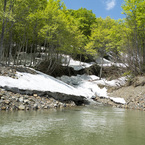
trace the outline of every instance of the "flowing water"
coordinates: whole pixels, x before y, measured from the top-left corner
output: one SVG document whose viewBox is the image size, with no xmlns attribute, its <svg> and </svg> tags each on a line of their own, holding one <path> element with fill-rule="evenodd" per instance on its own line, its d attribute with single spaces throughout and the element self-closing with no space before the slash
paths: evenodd
<svg viewBox="0 0 145 145">
<path fill-rule="evenodd" d="M 0 112 L 0 145 L 145 145 L 145 112 L 141 111 L 131 110 L 126 110 L 122 109 L 99 106 L 88 106 L 86 107 L 78 107 L 69 109 L 55 110 L 46 110 L 32 111 L 24 112 L 26 111 L 6 112 Z"/>
</svg>

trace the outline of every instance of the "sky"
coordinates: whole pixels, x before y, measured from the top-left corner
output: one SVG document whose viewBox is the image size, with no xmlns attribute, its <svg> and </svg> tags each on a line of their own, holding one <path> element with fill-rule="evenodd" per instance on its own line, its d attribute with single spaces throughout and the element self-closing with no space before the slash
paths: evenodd
<svg viewBox="0 0 145 145">
<path fill-rule="evenodd" d="M 96 16 L 96 17 L 100 17 L 105 18 L 108 16 L 109 16 L 114 19 L 117 19 L 115 20 L 122 18 L 120 19 L 125 18 L 125 15 L 121 14 L 122 10 L 121 6 L 124 2 L 124 0 L 62 0 L 65 4 L 68 9 L 74 9 L 76 10 L 82 7 L 83 8 L 85 8 L 89 10 L 92 10 L 93 12 Z"/>
</svg>

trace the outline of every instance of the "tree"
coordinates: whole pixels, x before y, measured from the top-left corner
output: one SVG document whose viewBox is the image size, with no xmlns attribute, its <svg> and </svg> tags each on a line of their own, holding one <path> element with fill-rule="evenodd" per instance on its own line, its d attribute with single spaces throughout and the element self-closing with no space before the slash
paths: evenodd
<svg viewBox="0 0 145 145">
<path fill-rule="evenodd" d="M 144 71 L 145 59 L 145 51 L 144 46 L 145 30 L 144 32 L 145 18 L 144 12 L 145 14 L 145 1 L 143 0 L 125 0 L 125 2 L 123 6 L 122 4 L 123 12 L 126 16 L 126 19 L 125 19 L 127 26 L 130 30 L 130 32 L 127 42 L 128 40 L 127 50 L 128 48 L 130 53 L 131 52 L 130 60 L 134 61 L 133 62 L 131 67 L 130 67 L 133 72 L 136 73 L 141 73 Z"/>
<path fill-rule="evenodd" d="M 96 23 L 92 28 L 92 33 L 89 40 L 90 40 L 86 47 L 86 51 L 87 50 L 89 54 L 90 52 L 95 54 L 96 56 L 96 52 L 101 58 L 101 65 L 100 74 L 100 78 L 101 80 L 102 72 L 103 62 L 103 58 L 106 54 L 110 54 L 116 57 L 119 53 L 121 49 L 121 46 L 123 42 L 122 39 L 123 35 L 121 30 L 122 22 L 120 21 L 114 21 L 116 20 L 109 18 L 111 17 L 106 17 L 106 19 L 102 19 L 101 17 L 96 19 Z"/>
<path fill-rule="evenodd" d="M 3 8 L 2 7 L 3 11 L 0 13 L 2 13 L 1 18 L 2 24 L 1 29 L 2 27 L 1 31 L 0 44 L 0 62 L 2 58 L 3 46 L 4 38 L 5 32 L 6 18 L 6 12 L 7 0 L 3 0 L 1 5 Z"/>
<path fill-rule="evenodd" d="M 77 21 L 78 25 L 78 26 L 80 30 L 82 33 L 83 34 L 87 37 L 89 37 L 91 34 L 91 25 L 95 22 L 96 18 L 95 14 L 91 11 L 93 10 L 88 10 L 85 8 L 81 8 L 77 10 L 69 10 L 71 16 L 73 16 L 78 22 Z"/>
<path fill-rule="evenodd" d="M 0 3 L 0 7 L 4 7 L 2 8 L 0 13 L 1 19 L 0 28 L 2 28 L 1 34 L 0 46 L 1 58 L 4 57 L 6 63 L 10 64 L 11 59 L 11 55 L 13 59 L 14 57 L 14 63 L 16 63 L 15 61 L 16 55 L 19 59 L 18 54 L 18 53 L 23 51 L 24 52 L 27 47 L 25 46 L 27 42 L 27 45 L 32 46 L 32 41 L 34 37 L 32 35 L 34 31 L 36 32 L 35 35 L 35 37 L 37 32 L 33 29 L 30 29 L 30 23 L 28 20 L 28 15 L 29 17 L 30 13 L 34 13 L 40 10 L 44 9 L 47 3 L 47 0 L 16 0 L 18 1 L 12 0 L 2 0 Z M 7 62 L 7 58 L 9 57 L 9 59 Z M 29 43 L 28 41 L 29 39 Z M 3 51 L 3 55 L 2 53 Z"/>
</svg>

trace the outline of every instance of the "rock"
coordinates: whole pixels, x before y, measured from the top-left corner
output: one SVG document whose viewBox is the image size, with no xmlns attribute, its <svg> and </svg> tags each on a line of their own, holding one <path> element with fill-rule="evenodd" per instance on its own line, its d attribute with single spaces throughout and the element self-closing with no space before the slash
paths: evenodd
<svg viewBox="0 0 145 145">
<path fill-rule="evenodd" d="M 33 94 L 34 98 L 35 97 L 39 96 L 37 94 Z"/>
<path fill-rule="evenodd" d="M 19 97 L 19 102 L 23 102 L 24 100 L 22 96 L 20 99 Z"/>
<path fill-rule="evenodd" d="M 4 100 L 0 100 L 0 104 L 4 103 Z"/>
<path fill-rule="evenodd" d="M 17 98 L 14 96 L 12 96 L 13 101 L 15 99 Z"/>
<path fill-rule="evenodd" d="M 20 110 L 25 110 L 25 106 L 22 104 L 18 107 L 19 109 Z"/>
<path fill-rule="evenodd" d="M 39 109 L 38 104 L 34 104 L 33 109 Z"/>
<path fill-rule="evenodd" d="M 25 105 L 26 104 L 29 104 L 29 100 L 27 99 L 23 101 Z"/>
<path fill-rule="evenodd" d="M 42 98 L 39 96 L 35 97 L 40 100 Z"/>
<path fill-rule="evenodd" d="M 27 94 L 26 96 L 25 94 L 24 99 L 28 99 L 29 98 Z"/>
<path fill-rule="evenodd" d="M 2 105 L 1 110 L 6 110 L 6 108 L 7 107 L 3 106 Z"/>
<path fill-rule="evenodd" d="M 3 95 L 0 91 L 0 100 Z"/>
<path fill-rule="evenodd" d="M 50 107 L 48 106 L 44 106 L 44 109 L 48 109 Z"/>
<path fill-rule="evenodd" d="M 5 97 L 1 97 L 1 100 L 5 100 Z"/>
<path fill-rule="evenodd" d="M 30 110 L 30 108 L 28 107 L 26 107 L 26 110 Z"/>
<path fill-rule="evenodd" d="M 19 102 L 19 98 L 15 98 L 16 102 Z"/>
<path fill-rule="evenodd" d="M 66 104 L 64 102 L 63 107 L 66 107 Z"/>
<path fill-rule="evenodd" d="M 136 100 L 134 98 L 130 101 L 134 102 Z"/>
<path fill-rule="evenodd" d="M 79 85 L 80 81 L 80 78 L 76 77 L 71 77 L 71 81 L 72 85 L 76 86 Z"/>
<path fill-rule="evenodd" d="M 4 100 L 5 104 L 9 105 L 10 101 L 11 100 L 5 100 L 5 102 Z"/>
<path fill-rule="evenodd" d="M 31 97 L 28 99 L 28 100 L 32 102 L 35 102 L 35 99 Z"/>
<path fill-rule="evenodd" d="M 89 101 L 83 96 L 78 96 L 61 93 L 55 92 L 45 91 L 47 92 L 42 91 L 30 90 L 21 90 L 17 88 L 10 88 L 5 86 L 5 89 L 9 91 L 12 91 L 14 93 L 21 93 L 27 95 L 25 94 L 33 95 L 34 98 L 30 97 L 35 101 L 33 102 L 37 102 L 35 100 L 38 95 L 36 94 L 42 94 L 44 95 L 39 95 L 42 96 L 47 95 L 51 98 L 55 98 L 53 99 L 63 102 L 74 101 L 76 105 L 87 104 L 89 104 Z M 21 102 L 23 102 L 24 98 L 20 95 L 20 98 L 22 98 L 18 100 Z"/>
<path fill-rule="evenodd" d="M 58 104 L 54 104 L 54 107 L 57 108 L 58 106 Z"/>
<path fill-rule="evenodd" d="M 72 107 L 76 106 L 74 102 L 72 101 L 71 100 L 70 107 Z"/>
</svg>

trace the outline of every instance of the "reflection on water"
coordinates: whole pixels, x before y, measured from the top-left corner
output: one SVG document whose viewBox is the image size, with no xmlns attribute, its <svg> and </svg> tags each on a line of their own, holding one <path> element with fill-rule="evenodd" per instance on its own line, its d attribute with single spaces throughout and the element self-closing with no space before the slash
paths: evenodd
<svg viewBox="0 0 145 145">
<path fill-rule="evenodd" d="M 86 107 L 79 107 L 70 109 L 56 110 L 48 110 L 30 111 L 26 112 L 22 111 L 12 112 L 0 112 L 0 145 L 61 145 L 120 145 L 143 145 L 145 141 L 145 112 L 132 110 L 128 110 L 98 106 L 88 106 Z"/>
</svg>

